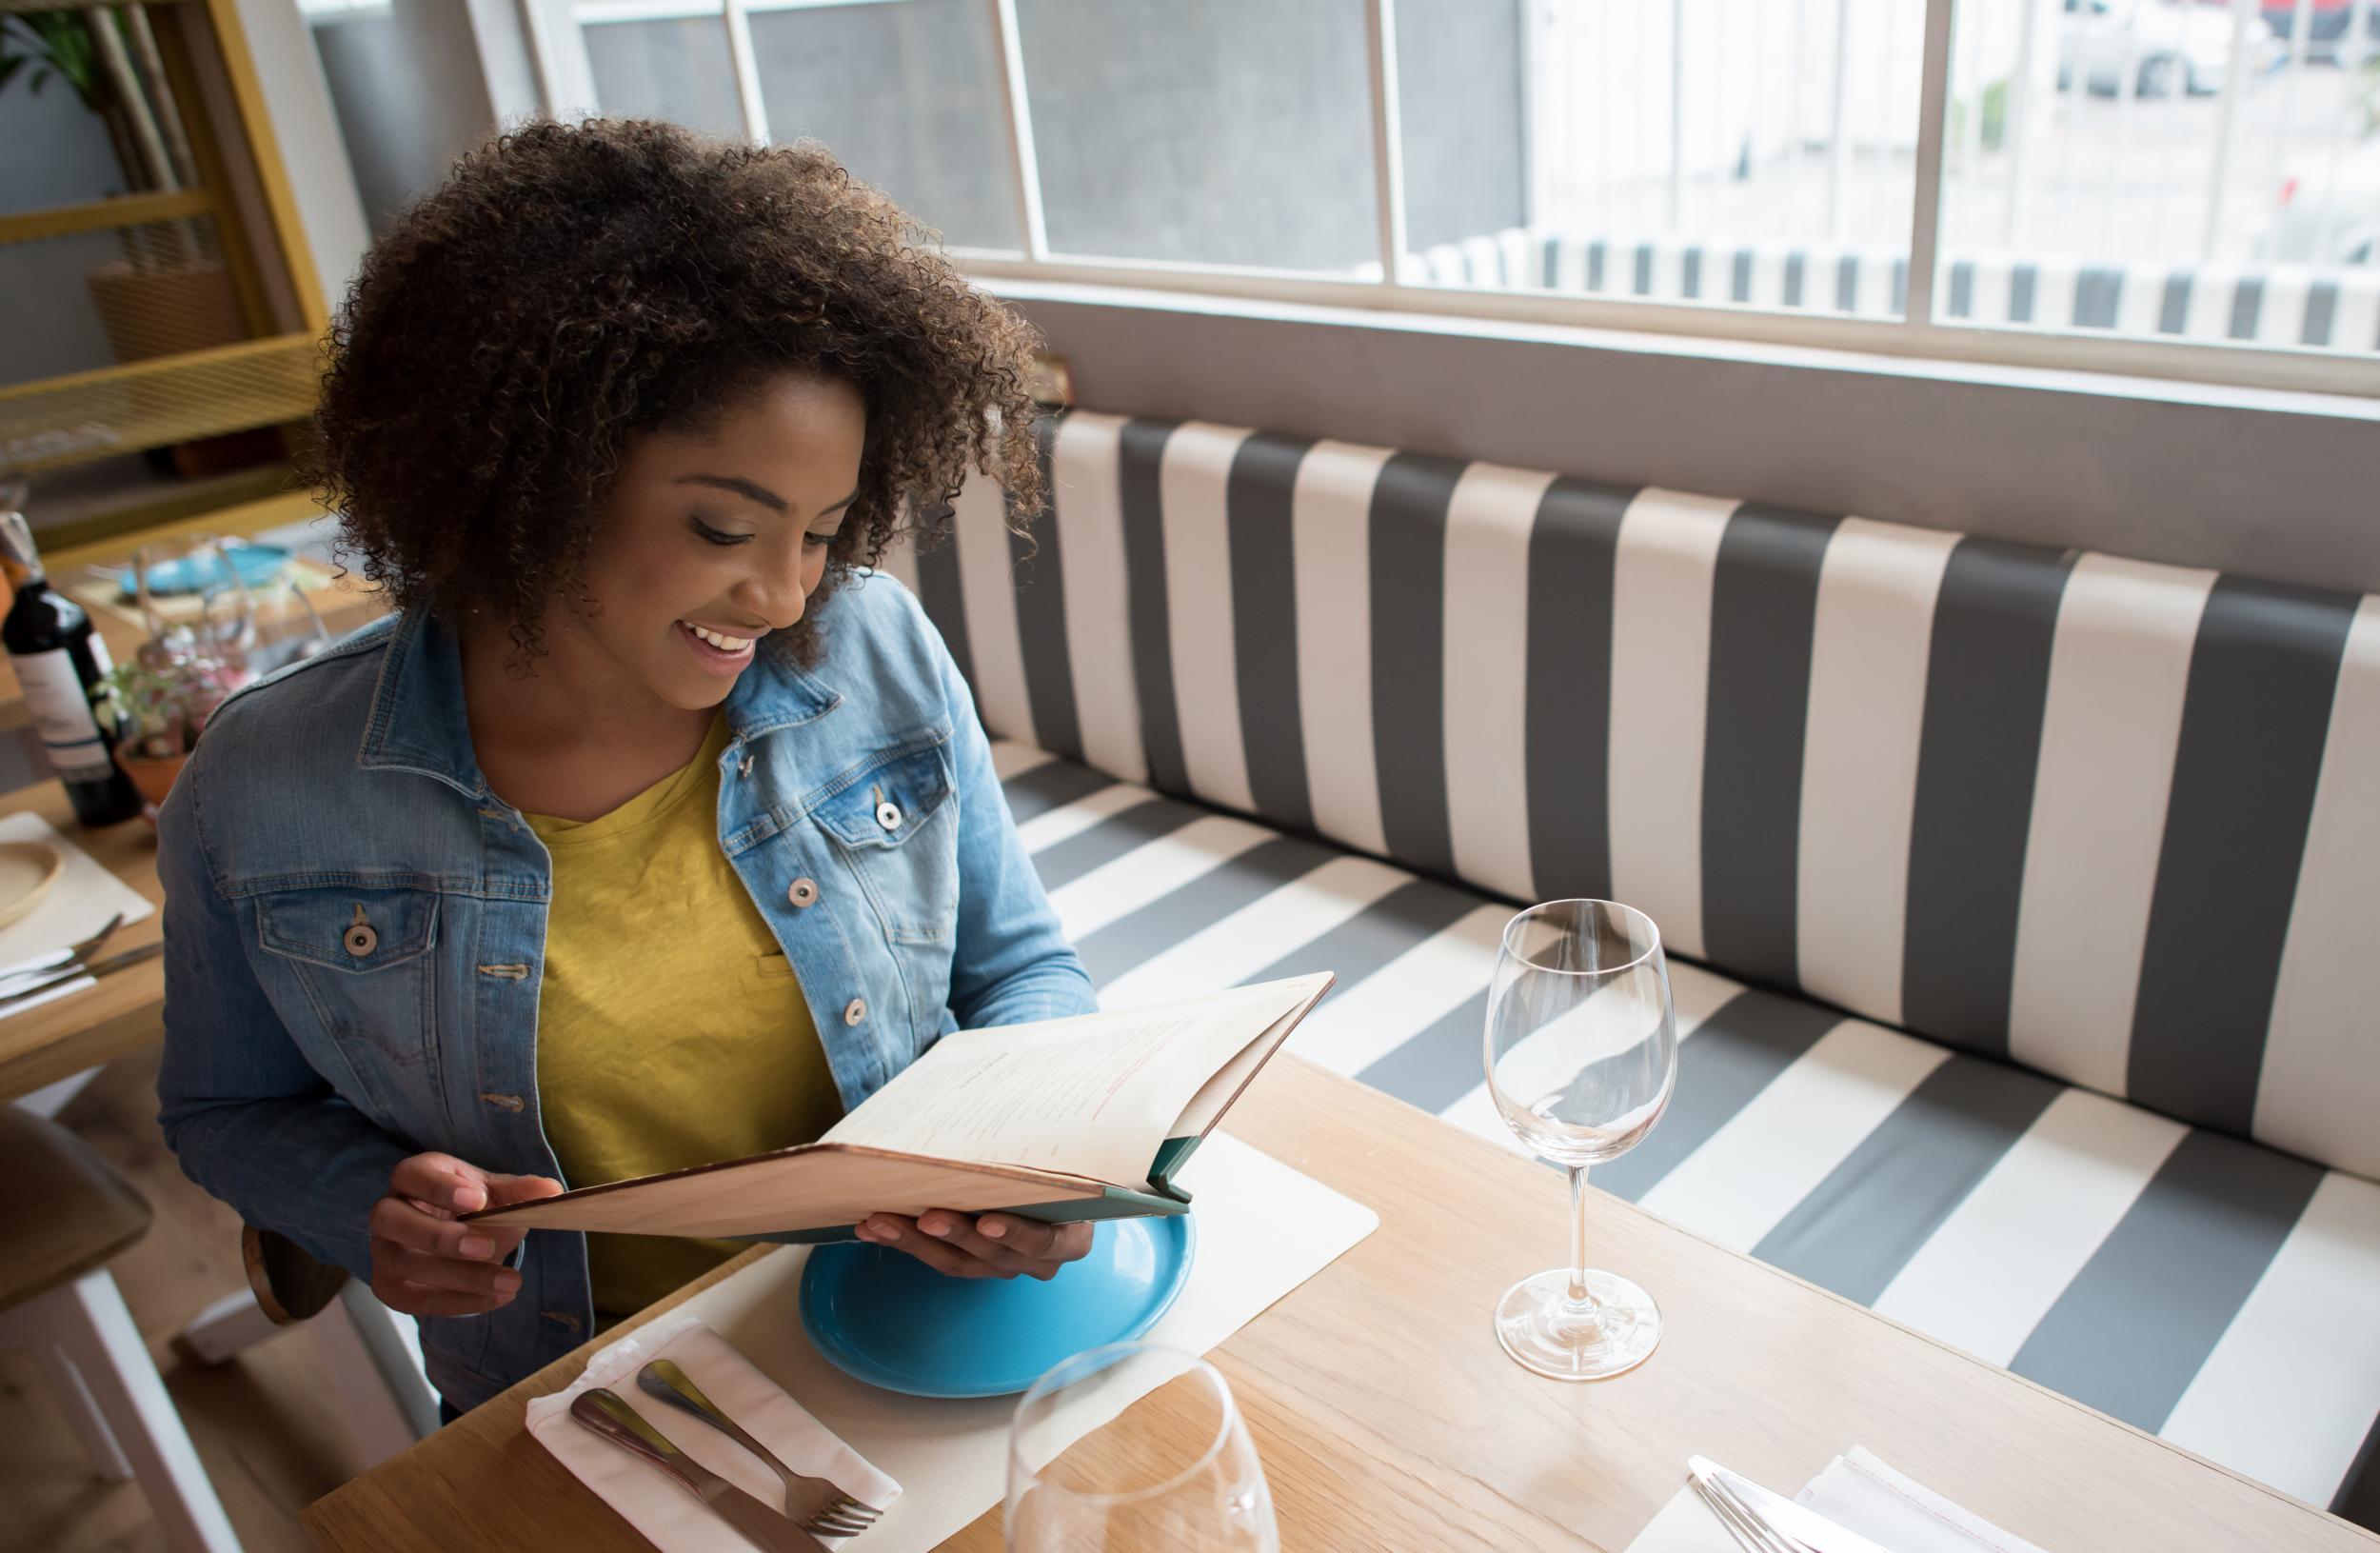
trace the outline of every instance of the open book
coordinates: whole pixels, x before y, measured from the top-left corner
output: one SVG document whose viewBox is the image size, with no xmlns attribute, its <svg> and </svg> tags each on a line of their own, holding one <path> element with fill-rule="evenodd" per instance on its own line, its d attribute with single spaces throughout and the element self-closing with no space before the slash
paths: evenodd
<svg viewBox="0 0 2380 1553">
<path fill-rule="evenodd" d="M 816 1142 L 691 1168 L 580 1188 L 550 1198 L 462 1216 L 531 1227 L 812 1243 L 852 1239 L 855 1224 L 875 1211 L 913 1216 L 932 1207 L 972 1213 L 999 1210 L 1049 1223 L 1182 1213 L 1190 1199 L 1173 1181 L 1180 1168 L 1334 980 L 1322 972 L 1162 1004 L 1042 1022 L 950 1033 Z"/>
</svg>

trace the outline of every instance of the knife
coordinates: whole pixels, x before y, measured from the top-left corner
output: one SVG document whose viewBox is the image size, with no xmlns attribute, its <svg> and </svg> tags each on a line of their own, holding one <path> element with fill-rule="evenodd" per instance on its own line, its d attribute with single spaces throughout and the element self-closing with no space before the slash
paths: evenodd
<svg viewBox="0 0 2380 1553">
<path fill-rule="evenodd" d="M 1715 1483 L 1735 1497 L 1748 1511 L 1778 1533 L 1808 1547 L 1814 1553 L 1892 1553 L 1877 1543 L 1697 1454 L 1689 1458 L 1690 1474 L 1699 1483 Z"/>
<path fill-rule="evenodd" d="M 623 1399 L 607 1388 L 596 1387 L 580 1393 L 569 1405 L 573 1418 L 596 1433 L 660 1466 L 735 1530 L 765 1553 L 822 1553 L 826 1546 L 782 1513 L 698 1463 L 677 1447 Z"/>
<path fill-rule="evenodd" d="M 162 955 L 165 945 L 160 941 L 86 965 L 70 965 L 37 979 L 0 991 L 0 1009 L 23 1000 L 87 977 L 99 978 Z"/>
</svg>

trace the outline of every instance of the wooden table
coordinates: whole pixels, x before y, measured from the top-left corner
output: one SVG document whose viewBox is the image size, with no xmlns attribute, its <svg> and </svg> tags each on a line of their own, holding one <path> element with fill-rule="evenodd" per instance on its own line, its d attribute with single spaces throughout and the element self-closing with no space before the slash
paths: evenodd
<svg viewBox="0 0 2380 1553">
<path fill-rule="evenodd" d="M 250 534 L 302 521 L 320 509 L 306 493 L 293 493 L 206 514 L 91 545 L 44 554 L 44 565 L 52 587 L 72 596 L 90 567 L 117 569 L 130 566 L 133 551 L 145 543 L 188 533 Z M 307 597 L 334 639 L 371 620 L 383 607 L 374 592 L 356 575 L 307 590 Z M 144 627 L 106 608 L 91 608 L 92 620 L 114 663 L 128 662 L 147 636 Z M 10 660 L 0 654 L 0 732 L 27 727 L 30 720 Z"/>
<path fill-rule="evenodd" d="M 164 989 L 162 962 L 155 960 L 109 975 L 83 991 L 0 1021 L 0 1104 L 143 1046 L 160 1038 Z M 53 780 L 0 798 L 0 814 L 34 812 L 161 908 L 157 913 L 122 928 L 108 942 L 108 954 L 157 942 L 162 934 L 162 892 L 157 874 L 155 831 L 139 819 L 91 831 L 77 826 L 63 785 Z"/>
<path fill-rule="evenodd" d="M 1544 1382 L 1507 1361 L 1490 1332 L 1489 1310 L 1505 1286 L 1566 1254 L 1567 1188 L 1560 1176 L 1353 1082 L 1282 1057 L 1232 1112 L 1232 1132 L 1378 1210 L 1379 1230 L 1213 1351 L 1246 1412 L 1275 1493 L 1284 1548 L 1622 1549 L 1683 1483 L 1686 1457 L 1700 1451 L 1789 1493 L 1854 1443 L 2052 1553 L 2380 1550 L 2379 1538 L 1613 1199 L 1596 1193 L 1590 1224 L 1594 1259 L 1653 1290 L 1666 1317 L 1662 1345 L 1638 1372 L 1597 1385 Z M 647 1545 L 524 1432 L 525 1402 L 564 1387 L 581 1370 L 590 1344 L 310 1506 L 304 1523 L 325 1549 L 436 1551 L 462 1545 L 635 1550 Z M 780 1248 L 759 1247 L 605 1336 L 605 1342 Z M 988 1550 L 1002 1546 L 997 1504 L 945 1547 Z"/>
</svg>

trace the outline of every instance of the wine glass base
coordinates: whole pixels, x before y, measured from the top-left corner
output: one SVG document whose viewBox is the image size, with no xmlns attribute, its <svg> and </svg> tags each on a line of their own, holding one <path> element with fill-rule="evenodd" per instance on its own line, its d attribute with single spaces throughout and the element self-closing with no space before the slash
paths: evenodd
<svg viewBox="0 0 2380 1553">
<path fill-rule="evenodd" d="M 1500 1344 L 1515 1361 L 1538 1375 L 1561 1381 L 1605 1380 L 1636 1368 L 1651 1355 L 1660 1337 L 1658 1305 L 1646 1291 L 1629 1280 L 1603 1271 L 1587 1271 L 1586 1285 L 1597 1304 L 1592 1317 L 1581 1319 L 1570 1304 L 1572 1270 L 1559 1267 L 1526 1278 L 1507 1290 L 1496 1310 L 1495 1326 Z"/>
</svg>

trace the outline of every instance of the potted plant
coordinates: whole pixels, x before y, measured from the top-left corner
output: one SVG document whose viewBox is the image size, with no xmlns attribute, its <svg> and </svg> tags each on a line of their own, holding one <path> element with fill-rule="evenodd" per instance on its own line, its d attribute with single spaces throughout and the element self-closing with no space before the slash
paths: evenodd
<svg viewBox="0 0 2380 1553">
<path fill-rule="evenodd" d="M 234 687 L 235 673 L 224 666 L 192 659 L 172 659 L 145 647 L 136 660 L 113 667 L 92 690 L 93 705 L 100 721 L 114 731 L 116 759 L 149 806 L 151 820 L 196 743 L 208 718 Z"/>
</svg>

